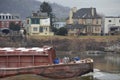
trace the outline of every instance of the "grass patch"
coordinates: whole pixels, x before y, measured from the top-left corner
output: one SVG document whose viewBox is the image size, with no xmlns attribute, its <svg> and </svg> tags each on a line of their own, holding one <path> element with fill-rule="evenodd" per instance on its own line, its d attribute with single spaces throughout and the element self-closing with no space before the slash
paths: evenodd
<svg viewBox="0 0 120 80">
<path fill-rule="evenodd" d="M 120 35 L 108 36 L 77 36 L 79 37 L 75 36 L 60 36 L 57 35 L 53 36 L 29 36 L 29 38 L 36 39 L 48 40 L 61 39 L 73 39 L 71 40 L 76 39 L 93 39 L 97 41 L 103 41 L 101 42 L 105 41 L 105 42 L 109 40 L 111 41 L 120 39 Z"/>
</svg>

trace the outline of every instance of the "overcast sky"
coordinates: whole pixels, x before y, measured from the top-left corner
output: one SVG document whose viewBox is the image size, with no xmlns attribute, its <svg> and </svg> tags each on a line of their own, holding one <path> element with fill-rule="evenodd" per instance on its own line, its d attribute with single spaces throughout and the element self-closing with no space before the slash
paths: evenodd
<svg viewBox="0 0 120 80">
<path fill-rule="evenodd" d="M 64 6 L 72 8 L 73 7 L 77 7 L 77 9 L 84 8 L 88 8 L 92 7 L 96 8 L 98 13 L 101 14 L 103 14 L 107 16 L 120 16 L 120 0 L 38 0 L 42 2 L 45 1 L 47 2 L 60 4 Z"/>
</svg>

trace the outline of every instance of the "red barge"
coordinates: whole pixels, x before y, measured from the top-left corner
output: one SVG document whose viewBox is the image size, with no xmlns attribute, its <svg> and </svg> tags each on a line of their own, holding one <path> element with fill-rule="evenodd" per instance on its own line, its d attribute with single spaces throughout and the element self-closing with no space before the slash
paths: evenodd
<svg viewBox="0 0 120 80">
<path fill-rule="evenodd" d="M 41 48 L 37 47 L 29 48 L 11 48 L 7 47 L 5 48 L 0 48 L 0 78 L 4 78 L 5 77 L 18 75 L 23 74 L 34 74 L 46 77 L 58 79 L 70 78 L 80 76 L 82 75 L 93 71 L 93 60 L 91 59 L 87 59 L 81 60 L 74 62 L 76 61 L 67 62 L 69 63 L 64 63 L 54 64 L 54 61 L 56 57 L 55 50 L 53 47 L 45 47 Z"/>
</svg>

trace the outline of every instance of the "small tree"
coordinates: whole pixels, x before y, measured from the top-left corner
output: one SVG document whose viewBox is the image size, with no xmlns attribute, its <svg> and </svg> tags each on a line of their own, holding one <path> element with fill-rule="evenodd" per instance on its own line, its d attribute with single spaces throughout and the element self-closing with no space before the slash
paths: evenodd
<svg viewBox="0 0 120 80">
<path fill-rule="evenodd" d="M 20 25 L 18 24 L 15 25 L 15 30 L 18 31 L 20 31 Z"/>
<path fill-rule="evenodd" d="M 58 29 L 56 27 L 51 27 L 52 33 L 53 31 L 56 35 L 58 31 Z"/>
<path fill-rule="evenodd" d="M 68 33 L 66 28 L 64 27 L 62 27 L 58 30 L 57 35 L 63 35 L 64 36 Z"/>
<path fill-rule="evenodd" d="M 52 28 L 53 24 L 53 20 L 55 16 L 52 12 L 52 8 L 49 4 L 48 2 L 43 2 L 40 6 L 40 11 L 42 12 L 46 12 L 50 18 L 50 25 Z"/>
<path fill-rule="evenodd" d="M 52 11 L 52 8 L 51 7 L 47 2 L 43 2 L 40 6 L 40 11 L 43 12 L 47 12 L 47 13 L 49 17 Z"/>
<path fill-rule="evenodd" d="M 20 31 L 20 25 L 18 24 L 13 23 L 15 22 L 11 22 L 9 26 L 10 31 L 11 29 L 10 35 L 11 33 L 10 37 L 12 41 L 14 41 L 18 38 L 14 35 L 19 35 L 15 32 L 18 31 L 16 32 Z"/>
<path fill-rule="evenodd" d="M 20 29 L 20 25 L 18 24 L 13 23 L 15 22 L 11 22 L 9 26 L 9 29 L 13 31 L 19 31 Z"/>
<path fill-rule="evenodd" d="M 9 26 L 9 29 L 14 31 L 15 29 L 15 23 L 11 22 Z"/>
</svg>

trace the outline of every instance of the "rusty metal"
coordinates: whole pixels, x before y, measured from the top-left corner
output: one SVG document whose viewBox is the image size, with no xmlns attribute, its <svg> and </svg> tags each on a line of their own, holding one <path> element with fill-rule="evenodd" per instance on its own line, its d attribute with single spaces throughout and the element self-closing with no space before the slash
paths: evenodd
<svg viewBox="0 0 120 80">
<path fill-rule="evenodd" d="M 83 74 L 93 71 L 93 61 L 92 59 L 88 59 L 82 60 L 79 62 L 71 62 L 66 64 L 62 63 L 58 64 L 54 64 L 53 61 L 56 57 L 54 48 L 50 47 L 45 47 L 43 48 L 0 48 L 0 76 L 1 78 L 4 77 L 16 75 L 23 74 L 35 74 L 40 75 L 45 77 L 54 78 L 68 78 L 82 75 Z"/>
</svg>

